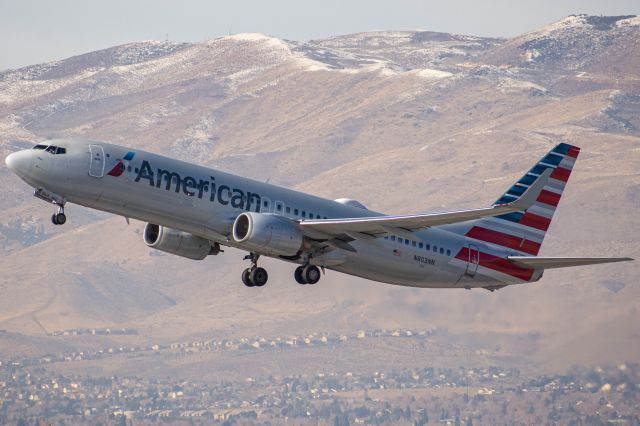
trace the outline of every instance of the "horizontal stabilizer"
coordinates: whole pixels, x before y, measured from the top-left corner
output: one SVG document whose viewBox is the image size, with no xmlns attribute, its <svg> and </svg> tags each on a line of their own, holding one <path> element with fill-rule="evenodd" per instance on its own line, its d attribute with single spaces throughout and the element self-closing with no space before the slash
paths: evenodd
<svg viewBox="0 0 640 426">
<path fill-rule="evenodd" d="M 613 257 L 609 258 L 601 257 L 539 257 L 517 256 L 509 256 L 507 259 L 518 266 L 533 269 L 546 269 L 588 265 L 617 262 L 635 260 L 628 257 Z"/>
</svg>

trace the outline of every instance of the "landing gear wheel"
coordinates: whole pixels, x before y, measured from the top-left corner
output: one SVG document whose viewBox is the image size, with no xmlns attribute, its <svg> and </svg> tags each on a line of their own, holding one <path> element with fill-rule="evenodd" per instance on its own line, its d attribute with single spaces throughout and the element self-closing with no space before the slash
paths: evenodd
<svg viewBox="0 0 640 426">
<path fill-rule="evenodd" d="M 51 220 L 52 224 L 57 225 L 58 225 L 57 219 L 57 215 L 54 213 L 53 215 L 52 213 Z"/>
<path fill-rule="evenodd" d="M 55 224 L 60 225 L 62 225 L 66 223 L 66 215 L 63 213 L 59 213 L 54 215 L 55 217 Z"/>
<path fill-rule="evenodd" d="M 302 285 L 307 284 L 306 280 L 304 278 L 303 273 L 304 267 L 302 266 L 300 266 L 295 269 L 294 276 L 296 282 Z"/>
<path fill-rule="evenodd" d="M 267 283 L 268 277 L 267 271 L 263 268 L 259 267 L 256 267 L 251 270 L 249 278 L 253 282 L 255 286 L 260 287 L 264 286 Z"/>
<path fill-rule="evenodd" d="M 316 284 L 319 280 L 321 276 L 321 274 L 320 270 L 317 266 L 311 265 L 307 265 L 304 269 L 302 274 L 305 281 L 309 284 Z"/>
<path fill-rule="evenodd" d="M 251 275 L 251 270 L 249 267 L 242 272 L 242 280 L 245 286 L 249 287 L 253 287 L 255 286 L 251 279 L 250 273 Z"/>
</svg>

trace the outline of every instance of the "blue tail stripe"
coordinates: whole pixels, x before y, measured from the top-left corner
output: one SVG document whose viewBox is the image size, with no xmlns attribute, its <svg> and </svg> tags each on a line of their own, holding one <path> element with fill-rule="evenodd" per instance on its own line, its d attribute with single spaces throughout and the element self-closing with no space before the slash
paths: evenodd
<svg viewBox="0 0 640 426">
<path fill-rule="evenodd" d="M 523 215 L 523 213 L 519 212 L 514 212 L 504 215 L 496 216 L 496 218 L 505 220 L 517 223 L 519 222 Z"/>
<path fill-rule="evenodd" d="M 515 196 L 511 196 L 508 194 L 504 194 L 501 198 L 496 201 L 495 204 L 504 204 L 509 203 L 515 200 L 516 198 Z"/>
<path fill-rule="evenodd" d="M 551 153 L 550 153 L 544 157 L 541 161 L 541 162 L 552 165 L 556 166 L 563 160 L 562 156 Z"/>
<path fill-rule="evenodd" d="M 526 185 L 531 185 L 537 178 L 537 176 L 533 176 L 533 175 L 528 174 L 524 176 L 517 182 Z"/>
<path fill-rule="evenodd" d="M 539 175 L 540 175 L 548 168 L 549 168 L 548 166 L 540 165 L 536 165 L 528 172 Z"/>
<path fill-rule="evenodd" d="M 512 186 L 507 193 L 508 195 L 512 195 L 518 197 L 523 194 L 526 190 L 527 188 L 520 186 Z"/>
<path fill-rule="evenodd" d="M 572 146 L 568 144 L 564 143 L 561 143 L 555 147 L 552 151 L 552 152 L 563 155 L 567 155 L 568 151 L 570 150 Z"/>
</svg>

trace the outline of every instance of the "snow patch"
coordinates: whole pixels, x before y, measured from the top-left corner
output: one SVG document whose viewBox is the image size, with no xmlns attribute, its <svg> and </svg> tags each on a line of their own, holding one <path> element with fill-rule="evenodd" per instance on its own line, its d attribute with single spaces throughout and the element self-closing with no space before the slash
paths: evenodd
<svg viewBox="0 0 640 426">
<path fill-rule="evenodd" d="M 504 93 L 526 91 L 531 91 L 540 93 L 544 94 L 548 90 L 544 87 L 529 81 L 521 80 L 506 77 L 500 79 L 498 86 L 500 90 Z"/>
<path fill-rule="evenodd" d="M 586 15 L 573 15 L 566 18 L 543 27 L 532 32 L 526 34 L 525 36 L 548 36 L 553 33 L 559 31 L 566 30 L 570 28 L 574 28 L 581 27 L 585 25 L 585 21 Z"/>
<path fill-rule="evenodd" d="M 634 17 L 620 20 L 616 22 L 616 26 L 619 27 L 640 26 L 640 16 L 636 16 Z"/>
<path fill-rule="evenodd" d="M 405 73 L 408 75 L 415 75 L 424 78 L 432 80 L 439 80 L 445 78 L 449 78 L 455 74 L 449 72 L 433 69 L 415 69 L 417 70 L 412 70 Z"/>
<path fill-rule="evenodd" d="M 290 52 L 291 50 L 290 46 L 284 41 L 280 39 L 274 37 L 270 37 L 263 34 L 257 33 L 241 33 L 228 36 L 221 38 L 224 40 L 230 40 L 242 42 L 259 42 L 266 43 L 269 47 L 281 49 Z"/>
<path fill-rule="evenodd" d="M 314 60 L 305 56 L 296 56 L 294 60 L 294 64 L 301 68 L 302 68 L 306 71 L 328 71 L 332 69 L 325 63 Z"/>
</svg>

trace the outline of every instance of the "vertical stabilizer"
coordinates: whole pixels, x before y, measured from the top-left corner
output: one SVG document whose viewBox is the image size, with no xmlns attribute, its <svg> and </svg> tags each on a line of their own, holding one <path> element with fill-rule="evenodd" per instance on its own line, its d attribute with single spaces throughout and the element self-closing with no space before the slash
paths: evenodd
<svg viewBox="0 0 640 426">
<path fill-rule="evenodd" d="M 479 219 L 473 222 L 471 228 L 466 231 L 465 236 L 477 240 L 509 248 L 524 255 L 537 255 L 559 202 L 580 150 L 578 147 L 562 143 L 555 147 L 499 198 L 495 204 L 502 204 L 514 201 L 539 179 L 547 169 L 553 169 L 546 184 L 531 207 L 522 212 L 516 212 L 490 218 Z"/>
</svg>

